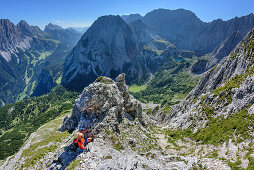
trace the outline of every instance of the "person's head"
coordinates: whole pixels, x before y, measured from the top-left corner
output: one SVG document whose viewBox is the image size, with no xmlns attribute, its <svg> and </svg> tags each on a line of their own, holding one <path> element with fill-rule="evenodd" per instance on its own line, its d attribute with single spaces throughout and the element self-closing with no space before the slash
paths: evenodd
<svg viewBox="0 0 254 170">
<path fill-rule="evenodd" d="M 84 138 L 84 135 L 83 134 L 79 132 L 78 135 L 78 139 Z"/>
</svg>

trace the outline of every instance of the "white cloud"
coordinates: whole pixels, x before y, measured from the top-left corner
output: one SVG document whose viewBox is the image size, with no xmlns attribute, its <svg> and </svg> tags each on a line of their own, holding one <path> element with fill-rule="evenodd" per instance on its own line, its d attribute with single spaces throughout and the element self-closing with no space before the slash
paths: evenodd
<svg viewBox="0 0 254 170">
<path fill-rule="evenodd" d="M 54 21 L 57 23 L 64 23 L 64 21 L 58 20 Z"/>
</svg>

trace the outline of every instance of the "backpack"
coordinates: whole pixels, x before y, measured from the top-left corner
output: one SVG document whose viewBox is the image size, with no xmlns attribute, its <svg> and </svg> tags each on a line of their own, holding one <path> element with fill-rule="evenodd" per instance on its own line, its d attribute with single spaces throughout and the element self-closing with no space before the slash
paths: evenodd
<svg viewBox="0 0 254 170">
<path fill-rule="evenodd" d="M 73 141 L 73 145 L 76 149 L 77 148 L 79 147 L 78 142 L 81 141 L 77 139 L 79 138 L 75 138 Z"/>
</svg>

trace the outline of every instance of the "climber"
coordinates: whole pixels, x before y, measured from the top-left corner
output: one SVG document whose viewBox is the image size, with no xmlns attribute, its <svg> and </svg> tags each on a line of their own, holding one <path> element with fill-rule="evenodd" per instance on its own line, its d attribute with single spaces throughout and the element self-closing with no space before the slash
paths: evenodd
<svg viewBox="0 0 254 170">
<path fill-rule="evenodd" d="M 89 138 L 94 138 L 94 134 L 93 136 L 92 131 L 89 127 L 88 129 L 81 130 L 80 133 L 82 133 L 84 135 L 84 139 Z"/>
<path fill-rule="evenodd" d="M 89 138 L 91 137 L 85 139 L 83 133 L 80 133 L 79 131 L 78 136 L 77 138 L 73 140 L 73 145 L 76 149 L 77 147 L 77 151 L 81 152 L 85 151 L 86 153 L 88 150 L 86 147 L 87 144 L 93 141 L 93 138 Z"/>
</svg>

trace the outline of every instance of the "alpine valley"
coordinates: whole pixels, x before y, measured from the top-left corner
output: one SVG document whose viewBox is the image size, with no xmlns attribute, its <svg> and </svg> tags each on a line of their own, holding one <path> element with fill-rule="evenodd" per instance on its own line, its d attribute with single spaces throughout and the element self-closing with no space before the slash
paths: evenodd
<svg viewBox="0 0 254 170">
<path fill-rule="evenodd" d="M 47 24 L 43 32 L 39 27 L 29 25 L 23 20 L 16 25 L 7 19 L 0 19 L 0 162 L 0 169 L 254 169 L 254 59 L 254 17 L 252 13 L 246 16 L 238 17 L 225 21 L 218 19 L 208 23 L 201 20 L 191 11 L 183 9 L 172 10 L 164 9 L 156 9 L 143 16 L 139 14 L 101 16 L 88 28 L 63 28 L 57 25 Z M 91 127 L 95 140 L 87 145 L 88 152 L 79 153 L 71 149 L 73 139 L 77 136 L 79 130 Z"/>
</svg>

